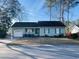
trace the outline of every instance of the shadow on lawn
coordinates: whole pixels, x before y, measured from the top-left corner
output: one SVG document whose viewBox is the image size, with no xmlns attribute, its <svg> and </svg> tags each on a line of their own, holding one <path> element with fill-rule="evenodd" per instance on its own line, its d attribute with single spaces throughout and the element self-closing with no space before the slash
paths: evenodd
<svg viewBox="0 0 79 59">
<path fill-rule="evenodd" d="M 31 55 L 28 54 L 19 50 L 11 48 L 11 45 L 7 45 L 6 43 L 6 46 L 10 49 L 23 54 L 32 58 L 33 59 L 37 59 L 35 56 Z"/>
</svg>

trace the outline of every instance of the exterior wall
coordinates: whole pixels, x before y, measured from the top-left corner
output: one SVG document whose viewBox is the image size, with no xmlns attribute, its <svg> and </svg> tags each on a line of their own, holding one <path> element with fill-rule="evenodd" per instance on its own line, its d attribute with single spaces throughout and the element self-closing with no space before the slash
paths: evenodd
<svg viewBox="0 0 79 59">
<path fill-rule="evenodd" d="M 40 36 L 44 36 L 47 35 L 47 36 L 54 36 L 54 35 L 65 34 L 65 28 L 64 27 L 35 27 L 35 28 L 40 28 L 40 32 L 39 33 Z M 22 27 L 22 28 L 13 28 L 12 30 L 13 30 L 13 33 L 12 34 L 13 34 L 13 37 L 23 37 L 23 34 L 27 33 L 25 32 L 25 29 L 26 27 Z M 35 36 L 36 34 L 34 34 L 34 32 L 33 33 Z M 32 28 L 32 27 L 29 27 L 29 28 Z M 61 29 L 61 32 L 59 30 Z M 27 27 L 28 28 L 28 27 Z M 34 27 L 33 27 L 34 28 Z"/>
<path fill-rule="evenodd" d="M 40 36 L 46 36 L 44 35 L 51 36 L 62 34 L 65 34 L 65 28 L 63 27 L 41 27 L 40 30 Z M 60 31 L 61 28 L 61 33 Z"/>
<path fill-rule="evenodd" d="M 12 36 L 15 37 L 23 37 L 23 34 L 34 34 L 36 36 L 39 34 L 35 34 L 35 31 L 33 32 L 32 33 L 30 29 L 31 28 L 36 29 L 34 28 L 38 28 L 40 27 L 15 27 L 13 28 L 12 29 Z M 27 28 L 29 30 L 30 30 L 30 32 L 28 31 L 27 33 L 25 30 Z"/>
<path fill-rule="evenodd" d="M 26 35 L 31 34 L 35 36 L 38 36 L 40 32 L 39 30 L 41 29 L 37 27 L 30 27 L 28 28 L 23 28 L 28 30 L 24 32 L 26 33 L 24 34 L 28 34 Z"/>
<path fill-rule="evenodd" d="M 44 35 L 53 36 L 54 32 L 54 29 L 49 27 L 44 27 L 40 28 L 40 36 L 46 36 Z"/>
</svg>

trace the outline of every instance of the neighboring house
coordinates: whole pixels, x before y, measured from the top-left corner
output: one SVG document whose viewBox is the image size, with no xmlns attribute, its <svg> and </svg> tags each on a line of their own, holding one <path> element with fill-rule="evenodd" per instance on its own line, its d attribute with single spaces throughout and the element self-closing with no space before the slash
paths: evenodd
<svg viewBox="0 0 79 59">
<path fill-rule="evenodd" d="M 67 28 L 68 30 L 66 33 L 67 37 L 69 38 L 73 38 L 74 39 L 79 38 L 79 29 L 78 25 L 72 23 L 70 24 L 68 25 L 70 26 L 66 26 L 66 30 Z"/>
<path fill-rule="evenodd" d="M 72 32 L 72 34 L 77 33 L 79 32 L 79 27 L 76 25 L 75 24 L 72 28 L 71 34 Z"/>
<path fill-rule="evenodd" d="M 56 36 L 62 34 L 64 35 L 65 33 L 65 26 L 62 22 L 58 21 L 41 21 L 37 22 L 17 22 L 12 25 L 12 36 L 14 37 L 18 37 L 31 36 L 31 35 L 34 36 Z"/>
<path fill-rule="evenodd" d="M 72 23 L 71 23 L 67 26 L 65 27 L 69 27 L 67 29 L 69 30 L 65 32 L 68 33 L 74 34 L 79 32 L 79 26 Z"/>
</svg>

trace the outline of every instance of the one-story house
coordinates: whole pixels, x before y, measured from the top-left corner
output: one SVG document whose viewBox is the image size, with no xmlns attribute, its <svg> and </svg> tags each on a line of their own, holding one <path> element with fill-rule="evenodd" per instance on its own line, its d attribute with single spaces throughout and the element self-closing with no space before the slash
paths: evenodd
<svg viewBox="0 0 79 59">
<path fill-rule="evenodd" d="M 65 33 L 65 25 L 60 21 L 40 21 L 36 22 L 17 22 L 12 25 L 12 36 L 15 37 L 22 37 L 35 36 L 50 36 L 48 37 L 52 36 L 56 36 L 62 34 L 64 35 Z"/>
</svg>

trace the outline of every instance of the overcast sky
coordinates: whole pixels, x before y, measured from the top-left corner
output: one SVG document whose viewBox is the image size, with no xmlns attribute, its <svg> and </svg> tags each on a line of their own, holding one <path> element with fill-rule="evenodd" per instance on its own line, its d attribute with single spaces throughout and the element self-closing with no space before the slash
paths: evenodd
<svg viewBox="0 0 79 59">
<path fill-rule="evenodd" d="M 45 9 L 43 8 L 45 0 L 19 0 L 21 4 L 23 7 L 24 13 L 22 15 L 22 19 L 23 17 L 22 21 L 38 21 L 41 20 L 39 21 L 44 20 L 49 20 L 49 16 Z M 78 9 L 79 11 L 79 6 L 74 8 L 73 8 L 70 14 L 70 16 L 71 14 L 70 19 L 75 20 L 79 18 L 79 13 Z M 53 18 L 52 20 L 58 20 L 54 18 Z"/>
</svg>

